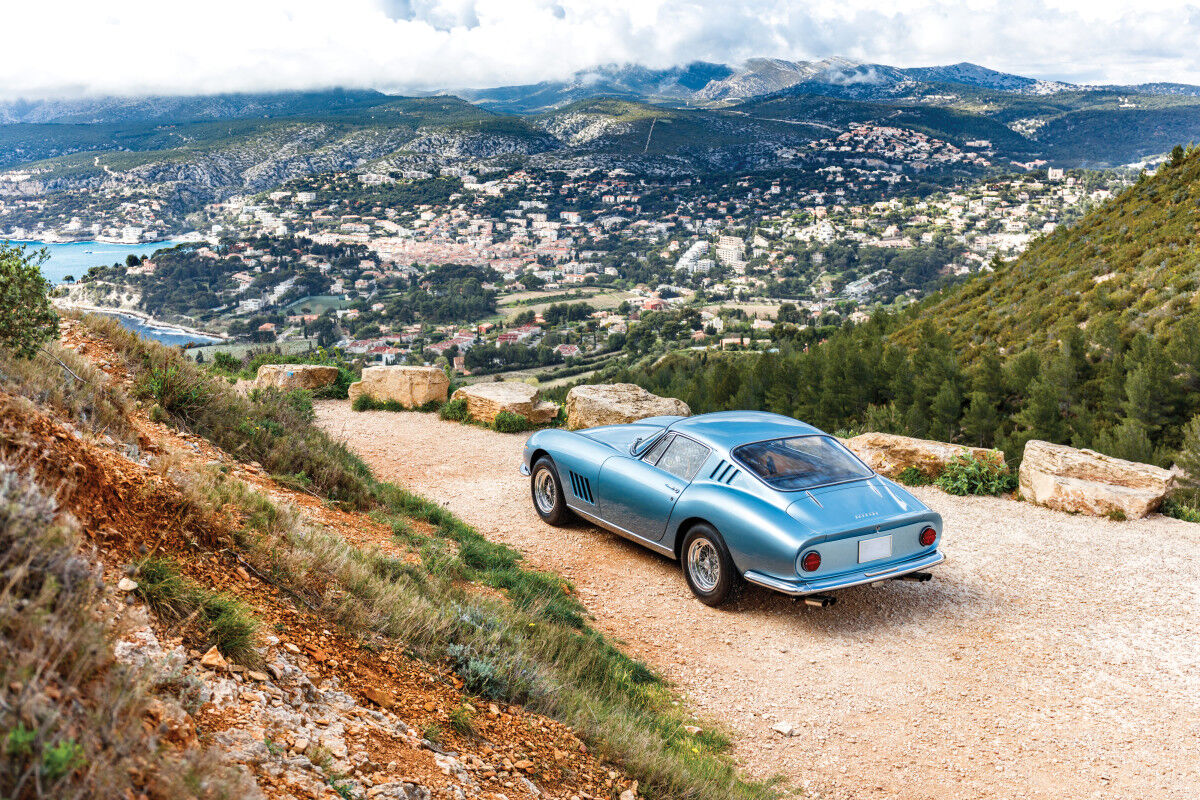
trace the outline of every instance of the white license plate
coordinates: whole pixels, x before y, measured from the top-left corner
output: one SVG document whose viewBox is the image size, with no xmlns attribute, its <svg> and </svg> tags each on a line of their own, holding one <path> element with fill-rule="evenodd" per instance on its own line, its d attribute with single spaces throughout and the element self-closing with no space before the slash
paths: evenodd
<svg viewBox="0 0 1200 800">
<path fill-rule="evenodd" d="M 859 563 L 872 561 L 891 556 L 893 551 L 891 534 L 858 541 L 858 559 Z"/>
</svg>

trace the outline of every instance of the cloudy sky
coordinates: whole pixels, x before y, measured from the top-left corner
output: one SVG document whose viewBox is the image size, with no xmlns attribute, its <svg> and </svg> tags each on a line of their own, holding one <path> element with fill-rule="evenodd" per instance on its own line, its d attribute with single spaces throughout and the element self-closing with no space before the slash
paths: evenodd
<svg viewBox="0 0 1200 800">
<path fill-rule="evenodd" d="M 0 14 L 7 33 L 0 55 L 0 98 L 155 93 L 199 93 L 341 86 L 401 91 L 490 86 L 560 78 L 595 64 L 636 62 L 659 67 L 699 60 L 734 63 L 755 55 L 804 59 L 840 55 L 901 67 L 968 61 L 1036 77 L 1081 82 L 1200 81 L 1200 6 L 1164 0 L 835 0 L 359 0 L 211 0 L 201 3 L 166 0 L 14 0 Z"/>
</svg>

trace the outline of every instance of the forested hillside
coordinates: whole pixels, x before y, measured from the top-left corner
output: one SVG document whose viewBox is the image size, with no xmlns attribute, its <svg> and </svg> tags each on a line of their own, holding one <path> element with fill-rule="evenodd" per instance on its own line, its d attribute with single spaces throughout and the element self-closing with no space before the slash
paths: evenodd
<svg viewBox="0 0 1200 800">
<path fill-rule="evenodd" d="M 988 342 L 1009 348 L 1051 343 L 1070 328 L 1091 329 L 1111 321 L 1125 335 L 1143 331 L 1166 343 L 1183 326 L 1192 327 L 1186 316 L 1200 306 L 1196 292 L 1200 285 L 1200 248 L 1196 239 L 1200 226 L 1200 149 L 1186 153 L 1178 147 L 1170 162 L 1079 222 L 1034 242 L 1020 258 L 926 303 L 919 316 L 948 334 L 959 348 Z M 898 337 L 906 341 L 912 325 Z"/>
<path fill-rule="evenodd" d="M 843 328 L 801 329 L 781 324 L 775 330 L 781 347 L 773 353 L 677 353 L 648 365 L 636 362 L 602 378 L 634 381 L 657 393 L 681 397 L 697 412 L 736 408 L 759 408 L 799 417 L 829 430 L 872 429 L 1002 448 L 1010 460 L 1019 460 L 1025 441 L 1035 438 L 1092 448 L 1132 460 L 1170 464 L 1184 440 L 1184 426 L 1200 409 L 1200 316 L 1196 296 L 1200 274 L 1197 227 L 1200 222 L 1200 151 L 1177 151 L 1168 164 L 1074 226 L 1041 240 L 1019 259 L 895 316 L 881 314 L 866 324 Z M 631 331 L 630 342 L 648 353 L 644 337 Z"/>
</svg>

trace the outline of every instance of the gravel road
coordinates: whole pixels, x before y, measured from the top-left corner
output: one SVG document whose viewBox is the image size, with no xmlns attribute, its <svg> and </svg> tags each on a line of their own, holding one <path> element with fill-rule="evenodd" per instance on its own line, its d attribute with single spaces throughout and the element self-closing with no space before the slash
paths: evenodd
<svg viewBox="0 0 1200 800">
<path fill-rule="evenodd" d="M 542 523 L 532 510 L 527 481 L 518 471 L 525 436 L 504 435 L 418 413 L 352 412 L 344 400 L 318 403 L 319 424 L 347 443 L 380 474 L 444 504 L 486 535 L 519 548 L 533 565 L 565 574 L 576 586 L 599 627 L 670 678 L 701 717 L 733 731 L 739 762 L 755 777 L 785 776 L 790 783 L 830 798 L 1200 798 L 1200 526 L 1158 516 L 1131 523 L 1069 515 L 995 498 L 955 498 L 930 488 L 915 493 L 944 516 L 946 561 L 928 584 L 890 582 L 843 591 L 832 609 L 816 610 L 752 586 L 734 610 L 712 610 L 693 599 L 674 563 L 586 523 L 558 530 Z M 779 721 L 796 726 L 791 738 L 771 731 Z"/>
</svg>

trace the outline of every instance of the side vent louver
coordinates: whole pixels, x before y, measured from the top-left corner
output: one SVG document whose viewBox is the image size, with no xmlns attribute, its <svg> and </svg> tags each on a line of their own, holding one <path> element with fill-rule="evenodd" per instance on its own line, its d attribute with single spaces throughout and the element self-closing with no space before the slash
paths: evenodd
<svg viewBox="0 0 1200 800">
<path fill-rule="evenodd" d="M 569 471 L 569 476 L 571 483 L 572 491 L 575 497 L 588 503 L 594 505 L 594 501 L 590 486 L 589 480 L 585 477 L 579 475 L 573 471 Z"/>
<path fill-rule="evenodd" d="M 740 469 L 737 468 L 732 464 L 722 459 L 716 466 L 710 474 L 709 478 L 718 482 L 728 484 L 740 473 Z"/>
</svg>

